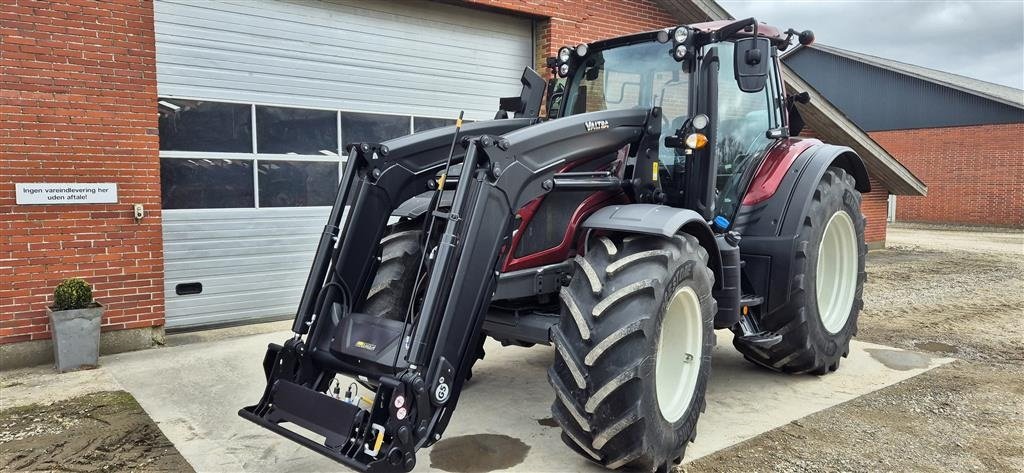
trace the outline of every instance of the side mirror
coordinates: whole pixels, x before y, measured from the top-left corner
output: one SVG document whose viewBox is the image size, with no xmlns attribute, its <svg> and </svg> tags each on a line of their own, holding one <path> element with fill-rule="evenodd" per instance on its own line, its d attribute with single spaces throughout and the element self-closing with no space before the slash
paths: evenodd
<svg viewBox="0 0 1024 473">
<path fill-rule="evenodd" d="M 734 68 L 736 80 L 741 91 L 746 92 L 758 92 L 764 89 L 768 78 L 768 67 L 770 59 L 771 44 L 767 38 L 756 37 L 738 39 L 734 41 Z"/>
</svg>

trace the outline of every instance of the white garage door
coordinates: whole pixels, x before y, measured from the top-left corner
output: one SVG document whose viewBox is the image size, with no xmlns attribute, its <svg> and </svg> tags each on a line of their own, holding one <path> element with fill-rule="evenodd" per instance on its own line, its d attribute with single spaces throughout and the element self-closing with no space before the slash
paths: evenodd
<svg viewBox="0 0 1024 473">
<path fill-rule="evenodd" d="M 158 0 L 155 4 L 164 236 L 167 326 L 173 328 L 271 318 L 293 315 L 317 240 L 334 197 L 340 169 L 340 150 L 349 142 L 378 141 L 451 123 L 461 109 L 469 119 L 490 119 L 497 110 L 497 97 L 517 95 L 522 68 L 533 64 L 531 20 L 428 1 L 252 1 Z"/>
</svg>

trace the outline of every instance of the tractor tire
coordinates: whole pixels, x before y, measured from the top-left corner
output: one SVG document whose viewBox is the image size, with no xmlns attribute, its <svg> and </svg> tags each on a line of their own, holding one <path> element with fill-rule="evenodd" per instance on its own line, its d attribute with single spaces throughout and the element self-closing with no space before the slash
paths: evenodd
<svg viewBox="0 0 1024 473">
<path fill-rule="evenodd" d="M 867 249 L 864 240 L 865 221 L 860 208 L 863 196 L 855 189 L 855 179 L 842 168 L 830 167 L 817 185 L 797 239 L 798 249 L 793 256 L 794 277 L 792 281 L 790 300 L 784 307 L 759 318 L 760 327 L 783 336 L 779 343 L 767 349 L 745 344 L 737 338 L 733 344 L 749 361 L 775 371 L 795 374 L 806 373 L 822 375 L 838 370 L 841 358 L 848 356 L 850 339 L 856 334 L 858 315 L 863 305 L 862 292 L 865 279 L 865 258 Z"/>
<path fill-rule="evenodd" d="M 391 227 L 388 235 L 381 239 L 381 260 L 363 308 L 365 313 L 393 320 L 401 321 L 405 320 L 407 307 L 411 300 L 415 284 L 415 278 L 422 253 L 421 240 L 422 231 L 418 222 L 409 224 L 396 224 Z"/>
<path fill-rule="evenodd" d="M 716 341 L 712 323 L 718 306 L 712 296 L 714 274 L 707 266 L 708 254 L 690 234 L 670 238 L 650 236 L 627 236 L 619 245 L 609 237 L 599 236 L 586 255 L 576 257 L 577 270 L 569 285 L 561 289 L 562 308 L 559 323 L 550 333 L 557 352 L 547 375 L 556 395 L 551 414 L 562 429 L 562 439 L 569 447 L 587 459 L 613 469 L 625 467 L 649 471 L 666 471 L 683 458 L 685 448 L 695 437 L 697 420 L 705 405 L 704 395 L 710 371 L 711 351 Z"/>
<path fill-rule="evenodd" d="M 410 221 L 397 223 L 389 227 L 388 235 L 381 239 L 381 261 L 363 308 L 364 313 L 399 321 L 405 321 L 408 305 L 412 299 L 417 270 L 422 254 L 421 239 L 422 233 L 422 220 L 416 219 Z M 481 335 L 475 348 L 476 355 L 465 378 L 469 381 L 473 375 L 472 369 L 477 360 L 483 359 L 485 355 L 484 346 L 485 336 Z"/>
</svg>

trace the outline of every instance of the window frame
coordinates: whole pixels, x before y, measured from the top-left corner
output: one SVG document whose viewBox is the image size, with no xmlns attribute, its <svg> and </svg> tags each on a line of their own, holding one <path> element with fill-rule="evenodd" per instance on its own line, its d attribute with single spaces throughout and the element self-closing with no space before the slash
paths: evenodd
<svg viewBox="0 0 1024 473">
<path fill-rule="evenodd" d="M 184 211 L 192 212 L 199 211 L 221 211 L 229 209 L 261 209 L 306 208 L 308 207 L 260 207 L 259 176 L 258 170 L 260 161 L 293 161 L 337 163 L 338 177 L 340 182 L 347 156 L 343 148 L 343 131 L 341 125 L 341 113 L 360 113 L 409 117 L 409 134 L 415 133 L 415 118 L 452 119 L 447 117 L 424 115 L 417 115 L 338 108 L 303 106 L 269 102 L 259 102 L 176 95 L 158 95 L 157 100 L 189 100 L 248 105 L 250 109 L 251 131 L 251 144 L 252 152 L 247 153 L 231 152 L 159 150 L 158 159 L 226 159 L 251 161 L 251 166 L 254 192 L 252 207 L 198 208 L 164 209 L 171 212 Z M 335 155 L 331 156 L 320 154 L 282 154 L 260 153 L 258 147 L 258 129 L 256 111 L 256 106 L 328 111 L 334 112 L 338 148 Z M 325 206 L 309 206 L 308 208 L 316 208 Z"/>
</svg>

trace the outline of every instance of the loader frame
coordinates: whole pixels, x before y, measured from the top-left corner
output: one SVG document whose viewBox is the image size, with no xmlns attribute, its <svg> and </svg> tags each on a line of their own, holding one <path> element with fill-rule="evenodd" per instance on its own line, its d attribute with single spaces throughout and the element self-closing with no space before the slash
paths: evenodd
<svg viewBox="0 0 1024 473">
<path fill-rule="evenodd" d="M 457 403 L 464 378 L 474 358 L 485 314 L 494 292 L 502 256 L 507 249 L 515 210 L 541 195 L 561 189 L 597 189 L 621 185 L 616 175 L 557 173 L 562 166 L 591 156 L 612 153 L 647 136 L 661 137 L 658 110 L 629 109 L 597 112 L 540 123 L 528 117 L 467 124 L 464 128 L 396 140 L 386 145 L 364 143 L 351 146 L 338 194 L 320 241 L 293 328 L 294 337 L 283 345 L 270 345 L 264 363 L 268 386 L 259 404 L 242 409 L 240 415 L 359 471 L 411 470 L 415 465 L 414 451 L 439 439 Z M 451 164 L 463 165 L 450 209 L 446 212 L 433 211 L 430 217 L 444 222 L 430 259 L 421 309 L 407 320 L 399 356 L 386 368 L 332 350 L 345 319 L 357 315 L 379 260 L 379 243 L 385 232 L 390 214 L 403 202 L 423 192 L 439 192 L 451 184 L 437 178 Z M 355 406 L 322 394 L 337 373 L 362 376 L 379 384 L 376 401 L 368 414 Z M 324 446 L 281 426 L 288 421 L 327 438 Z M 604 120 L 609 126 L 582 134 L 587 121 Z M 464 136 L 450 151 L 446 146 L 455 132 Z M 359 232 L 344 232 L 344 228 L 359 228 Z M 309 419 L 332 419 L 328 422 L 313 422 Z"/>
</svg>

